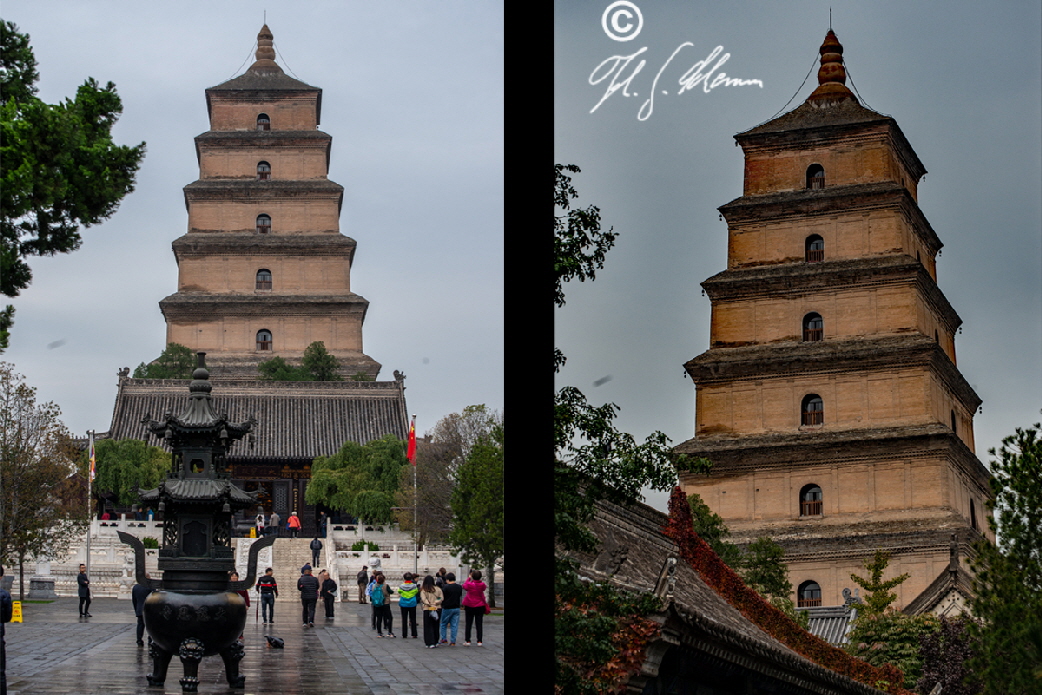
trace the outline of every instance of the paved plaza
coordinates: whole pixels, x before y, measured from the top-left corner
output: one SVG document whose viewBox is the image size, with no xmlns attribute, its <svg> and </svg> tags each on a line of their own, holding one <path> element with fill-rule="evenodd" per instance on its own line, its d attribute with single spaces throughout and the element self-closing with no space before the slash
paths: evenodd
<svg viewBox="0 0 1042 695">
<path fill-rule="evenodd" d="M 339 694 L 368 695 L 500 694 L 504 692 L 503 614 L 498 611 L 484 618 L 483 646 L 462 647 L 464 623 L 461 615 L 457 645 L 428 649 L 423 645 L 422 625 L 417 639 L 403 638 L 398 607 L 393 605 L 395 638 L 378 638 L 371 628 L 371 606 L 354 603 L 337 603 L 335 620 L 323 620 L 320 605 L 314 629 L 300 626 L 300 603 L 278 602 L 275 624 L 263 625 L 252 605 L 245 631 L 245 655 L 239 671 L 246 676 L 246 688 L 233 691 L 224 680 L 223 662 L 219 656 L 206 657 L 199 667 L 199 693 L 256 695 Z M 79 619 L 77 598 L 60 598 L 48 604 L 23 604 L 24 622 L 7 624 L 7 681 L 10 695 L 143 695 L 180 694 L 181 663 L 175 655 L 163 687 L 149 687 L 144 676 L 152 670 L 147 648 L 136 646 L 136 622 L 130 601 L 104 597 L 91 602 L 92 619 Z M 285 650 L 268 649 L 265 633 L 285 639 Z"/>
</svg>

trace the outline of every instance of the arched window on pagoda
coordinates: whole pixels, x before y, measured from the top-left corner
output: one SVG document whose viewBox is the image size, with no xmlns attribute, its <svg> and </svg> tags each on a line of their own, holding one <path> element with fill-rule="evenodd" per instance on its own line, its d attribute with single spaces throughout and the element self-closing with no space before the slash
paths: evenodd
<svg viewBox="0 0 1042 695">
<path fill-rule="evenodd" d="M 263 329 L 257 332 L 257 351 L 272 351 L 272 335 L 270 331 L 266 329 Z"/>
<path fill-rule="evenodd" d="M 823 400 L 816 394 L 809 394 L 803 399 L 801 409 L 801 425 L 806 426 L 823 425 Z"/>
<path fill-rule="evenodd" d="M 267 114 L 262 113 L 257 116 L 257 131 L 270 131 L 270 120 Z"/>
<path fill-rule="evenodd" d="M 256 290 L 272 290 L 272 275 L 270 270 L 266 269 L 261 269 L 257 271 L 256 278 Z"/>
<path fill-rule="evenodd" d="M 822 601 L 820 585 L 814 581 L 807 581 L 800 584 L 797 592 L 798 600 L 798 607 L 809 607 L 820 606 Z"/>
<path fill-rule="evenodd" d="M 271 232 L 271 219 L 269 215 L 266 214 L 262 214 L 257 216 L 256 227 L 257 232 L 263 234 Z"/>
<path fill-rule="evenodd" d="M 821 516 L 823 508 L 822 490 L 817 484 L 810 484 L 803 487 L 800 492 L 800 517 L 817 516 Z"/>
<path fill-rule="evenodd" d="M 820 262 L 824 260 L 824 242 L 822 237 L 818 235 L 812 235 L 806 238 L 805 247 L 805 259 L 807 263 Z"/>
<path fill-rule="evenodd" d="M 808 313 L 803 320 L 803 341 L 819 341 L 823 340 L 823 320 L 819 313 Z"/>
<path fill-rule="evenodd" d="M 807 169 L 806 176 L 806 189 L 823 189 L 825 186 L 825 172 L 823 167 L 818 164 L 813 164 Z"/>
<path fill-rule="evenodd" d="M 258 163 L 257 168 L 257 174 L 258 180 L 269 180 L 271 177 L 271 168 L 269 163 L 263 161 Z"/>
</svg>

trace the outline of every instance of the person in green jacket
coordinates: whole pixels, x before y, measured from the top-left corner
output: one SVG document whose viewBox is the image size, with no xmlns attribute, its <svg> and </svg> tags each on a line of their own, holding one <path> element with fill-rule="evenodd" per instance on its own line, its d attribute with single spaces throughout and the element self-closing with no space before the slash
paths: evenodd
<svg viewBox="0 0 1042 695">
<path fill-rule="evenodd" d="M 408 627 L 411 622 L 412 638 L 417 638 L 416 608 L 417 602 L 417 594 L 419 590 L 419 586 L 413 582 L 414 576 L 407 572 L 403 575 L 404 583 L 400 585 L 398 590 L 399 598 L 399 606 L 401 610 L 403 638 L 407 638 L 409 631 Z"/>
</svg>

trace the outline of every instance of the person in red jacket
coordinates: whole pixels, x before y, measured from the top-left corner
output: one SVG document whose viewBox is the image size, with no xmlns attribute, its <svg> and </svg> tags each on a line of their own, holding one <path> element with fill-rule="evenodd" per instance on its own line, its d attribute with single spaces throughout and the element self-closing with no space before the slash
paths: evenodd
<svg viewBox="0 0 1042 695">
<path fill-rule="evenodd" d="M 464 646 L 470 646 L 472 624 L 476 622 L 476 646 L 482 646 L 482 619 L 486 612 L 486 604 L 485 596 L 486 584 L 481 581 L 482 573 L 477 570 L 472 570 L 468 579 L 463 585 L 463 589 L 466 594 L 462 602 L 465 613 L 465 637 Z"/>
</svg>

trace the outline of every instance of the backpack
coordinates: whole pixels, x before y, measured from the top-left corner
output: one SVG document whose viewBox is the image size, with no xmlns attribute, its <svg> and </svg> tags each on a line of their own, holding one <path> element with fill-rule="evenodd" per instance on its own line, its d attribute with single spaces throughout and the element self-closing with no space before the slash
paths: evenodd
<svg viewBox="0 0 1042 695">
<path fill-rule="evenodd" d="M 384 585 L 377 585 L 371 595 L 372 605 L 377 607 L 385 605 L 385 596 Z"/>
</svg>

